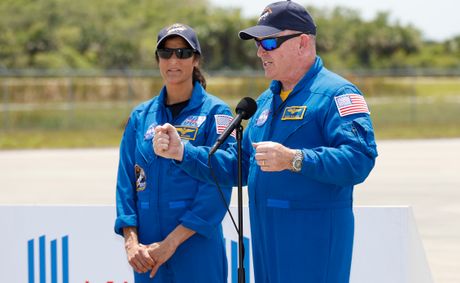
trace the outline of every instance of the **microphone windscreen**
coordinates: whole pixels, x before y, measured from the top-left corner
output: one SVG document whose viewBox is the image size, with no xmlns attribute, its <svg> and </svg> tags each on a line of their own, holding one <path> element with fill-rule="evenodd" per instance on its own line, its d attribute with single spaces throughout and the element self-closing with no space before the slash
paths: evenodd
<svg viewBox="0 0 460 283">
<path fill-rule="evenodd" d="M 242 119 L 246 120 L 252 117 L 255 113 L 257 109 L 257 104 L 253 98 L 249 97 L 245 97 L 239 102 L 235 109 L 236 113 L 241 114 L 242 112 Z"/>
</svg>

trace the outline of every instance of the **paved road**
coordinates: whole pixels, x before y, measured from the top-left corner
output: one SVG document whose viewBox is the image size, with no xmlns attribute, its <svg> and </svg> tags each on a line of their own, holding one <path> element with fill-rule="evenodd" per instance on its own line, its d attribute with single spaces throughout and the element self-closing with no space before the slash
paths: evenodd
<svg viewBox="0 0 460 283">
<path fill-rule="evenodd" d="M 435 282 L 440 283 L 460 283 L 460 164 L 460 139 L 446 139 L 444 140 L 388 141 L 379 142 L 379 156 L 376 167 L 364 184 L 357 186 L 355 190 L 355 205 L 412 205 L 415 216 Z M 114 192 L 118 155 L 118 149 L 39 150 L 0 151 L 0 204 L 115 204 Z M 232 201 L 236 202 L 235 194 Z"/>
</svg>

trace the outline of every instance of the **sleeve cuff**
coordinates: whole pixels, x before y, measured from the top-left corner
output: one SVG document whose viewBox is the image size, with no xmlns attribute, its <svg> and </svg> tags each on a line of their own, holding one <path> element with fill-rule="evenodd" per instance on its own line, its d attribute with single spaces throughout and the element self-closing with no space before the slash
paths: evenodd
<svg viewBox="0 0 460 283">
<path fill-rule="evenodd" d="M 124 215 L 126 216 L 121 216 L 116 219 L 115 224 L 114 230 L 116 234 L 123 236 L 123 228 L 126 227 L 137 227 L 137 216 L 135 215 Z"/>
<path fill-rule="evenodd" d="M 313 150 L 309 149 L 302 149 L 303 156 L 304 156 L 301 173 L 304 174 L 310 174 L 308 173 L 317 166 L 318 161 L 319 161 L 317 156 Z"/>
<path fill-rule="evenodd" d="M 198 155 L 198 149 L 189 143 L 185 143 L 184 146 L 184 150 L 183 157 L 182 161 L 173 160 L 173 163 L 181 167 L 194 166 L 193 161 L 194 163 L 197 159 Z"/>
<path fill-rule="evenodd" d="M 208 222 L 194 214 L 189 211 L 181 218 L 182 225 L 192 230 L 208 239 L 211 238 L 212 234 L 216 227 L 212 225 L 211 226 Z"/>
</svg>

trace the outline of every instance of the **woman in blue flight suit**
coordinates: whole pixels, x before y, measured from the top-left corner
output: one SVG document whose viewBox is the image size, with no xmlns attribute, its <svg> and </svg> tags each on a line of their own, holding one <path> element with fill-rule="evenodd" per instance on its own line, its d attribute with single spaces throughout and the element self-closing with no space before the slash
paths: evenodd
<svg viewBox="0 0 460 283">
<path fill-rule="evenodd" d="M 135 272 L 135 282 L 173 282 L 178 283 L 227 282 L 227 262 L 221 225 L 231 193 L 231 187 L 223 187 L 223 194 L 214 186 L 199 181 L 178 168 L 171 160 L 159 157 L 153 152 L 152 141 L 155 126 L 168 122 L 174 125 L 180 134 L 182 142 L 197 145 L 212 146 L 225 126 L 231 119 L 231 111 L 223 101 L 205 92 L 206 83 L 198 68 L 201 51 L 194 29 L 182 24 L 175 24 L 161 30 L 158 36 L 156 57 L 165 85 L 158 96 L 137 106 L 132 112 L 121 142 L 116 194 L 117 214 L 115 225 L 115 233 L 125 236 L 125 244 L 128 260 Z M 235 140 L 230 138 L 224 147 Z"/>
</svg>

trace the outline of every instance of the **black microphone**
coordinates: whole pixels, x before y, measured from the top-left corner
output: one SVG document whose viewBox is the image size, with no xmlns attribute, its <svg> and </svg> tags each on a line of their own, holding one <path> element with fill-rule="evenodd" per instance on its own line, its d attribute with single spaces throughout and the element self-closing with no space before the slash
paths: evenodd
<svg viewBox="0 0 460 283">
<path fill-rule="evenodd" d="M 252 117 L 255 113 L 257 109 L 257 105 L 253 98 L 245 97 L 240 101 L 236 107 L 235 111 L 237 114 L 233 121 L 228 125 L 224 131 L 219 137 L 209 152 L 209 156 L 215 153 L 215 152 L 220 146 L 228 137 L 232 133 L 234 129 L 238 127 L 243 119 L 246 120 Z"/>
</svg>

